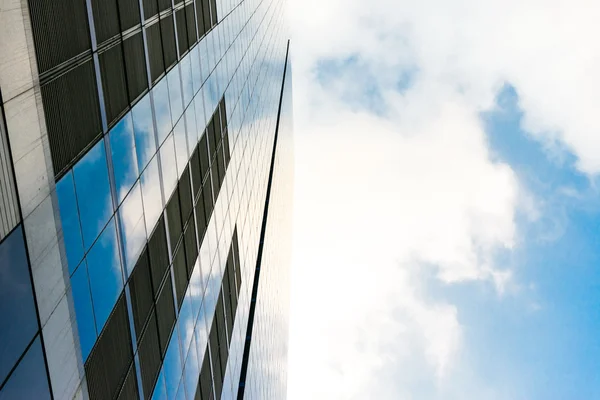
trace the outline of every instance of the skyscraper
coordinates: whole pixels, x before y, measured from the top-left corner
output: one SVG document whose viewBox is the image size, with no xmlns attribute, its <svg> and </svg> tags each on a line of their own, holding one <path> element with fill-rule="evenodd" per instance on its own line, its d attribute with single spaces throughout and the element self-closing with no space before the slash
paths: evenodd
<svg viewBox="0 0 600 400">
<path fill-rule="evenodd" d="M 283 0 L 7 0 L 0 10 L 0 399 L 274 399 L 286 396 L 286 379 L 293 170 L 291 71 Z"/>
</svg>

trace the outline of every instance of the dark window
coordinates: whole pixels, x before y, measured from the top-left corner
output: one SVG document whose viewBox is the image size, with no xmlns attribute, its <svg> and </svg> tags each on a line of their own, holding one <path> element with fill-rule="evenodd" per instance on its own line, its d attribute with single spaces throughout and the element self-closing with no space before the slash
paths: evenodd
<svg viewBox="0 0 600 400">
<path fill-rule="evenodd" d="M 209 141 L 210 160 L 212 161 L 216 155 L 216 148 L 218 144 L 219 140 L 218 140 L 215 128 L 215 119 L 214 114 L 207 126 L 208 141 Z"/>
<path fill-rule="evenodd" d="M 38 337 L 21 360 L 5 385 L 0 392 L 0 400 L 31 399 L 42 400 L 51 399 L 48 383 L 44 360 L 44 356 L 39 337 Z"/>
<path fill-rule="evenodd" d="M 146 28 L 146 33 L 150 70 L 152 82 L 156 82 L 165 71 L 165 66 L 164 62 L 162 41 L 160 27 L 160 23 L 156 23 Z"/>
<path fill-rule="evenodd" d="M 121 295 L 105 327 L 87 361 L 85 367 L 88 389 L 90 399 L 111 399 L 117 396 L 126 377 L 130 365 L 133 359 L 130 339 L 129 322 L 124 294 Z"/>
<path fill-rule="evenodd" d="M 179 54 L 181 55 L 185 53 L 189 48 L 188 38 L 187 33 L 186 21 L 185 10 L 181 9 L 175 12 L 176 21 L 177 27 L 177 37 L 179 49 Z"/>
<path fill-rule="evenodd" d="M 197 40 L 196 31 L 196 24 L 194 10 L 194 5 L 193 3 L 186 6 L 185 8 L 186 22 L 187 26 L 188 44 L 190 48 L 195 44 Z"/>
<path fill-rule="evenodd" d="M 144 16 L 146 20 L 152 17 L 158 13 L 158 7 L 157 0 L 143 0 L 144 14 Z"/>
<path fill-rule="evenodd" d="M 185 246 L 183 241 L 175 252 L 173 266 L 173 270 L 175 278 L 175 282 L 178 305 L 178 307 L 181 307 L 189 281 L 188 274 L 186 266 L 186 261 Z"/>
<path fill-rule="evenodd" d="M 159 337 L 155 312 L 152 311 L 148 324 L 139 343 L 138 354 L 141 371 L 142 385 L 145 396 L 146 399 L 150 398 L 155 381 L 161 366 L 161 354 L 159 344 Z"/>
<path fill-rule="evenodd" d="M 205 214 L 204 206 L 204 202 L 202 192 L 196 205 L 196 213 L 197 231 L 198 239 L 201 244 L 207 227 L 207 222 Z"/>
<path fill-rule="evenodd" d="M 231 288 L 229 279 L 228 268 L 226 268 L 223 278 L 222 284 L 223 298 L 223 303 L 224 301 L 223 307 L 225 311 L 226 316 L 225 317 L 225 326 L 226 324 L 228 334 L 229 334 L 227 343 L 229 343 L 233 324 L 233 319 L 231 297 Z"/>
<path fill-rule="evenodd" d="M 171 8 L 171 1 L 169 0 L 158 0 L 159 11 L 162 12 L 166 10 Z"/>
<path fill-rule="evenodd" d="M 172 14 L 160 19 L 160 26 L 161 32 L 165 66 L 167 70 L 177 61 L 177 53 L 176 49 L 174 25 L 173 18 Z"/>
<path fill-rule="evenodd" d="M 211 20 L 212 26 L 213 26 L 217 25 L 218 21 L 217 10 L 216 4 L 216 0 L 210 0 L 211 12 Z"/>
<path fill-rule="evenodd" d="M 42 87 L 41 90 L 51 151 L 55 174 L 58 175 L 81 152 L 92 143 L 102 130 L 96 81 L 93 63 L 89 60 Z"/>
<path fill-rule="evenodd" d="M 120 43 L 99 54 L 99 60 L 104 99 L 107 118 L 109 125 L 118 118 L 128 105 L 128 101 L 127 86 L 123 56 L 122 46 Z"/>
<path fill-rule="evenodd" d="M 0 245 L 0 317 L 2 322 L 0 326 L 0 383 L 2 382 L 26 348 L 38 330 L 38 326 L 35 305 L 30 280 L 29 268 L 22 229 L 20 224 Z"/>
<path fill-rule="evenodd" d="M 181 176 L 178 187 L 179 187 L 179 192 L 181 208 L 181 214 L 184 225 L 189 219 L 193 209 L 192 196 L 192 189 L 190 185 L 190 177 L 189 166 L 186 166 L 185 170 Z"/>
<path fill-rule="evenodd" d="M 32 23 L 32 28 L 36 52 L 36 56 L 41 74 L 58 65 L 90 49 L 91 43 L 88 26 L 88 19 L 85 0 L 67 0 L 61 1 L 29 0 L 29 4 Z"/>
<path fill-rule="evenodd" d="M 168 226 L 169 235 L 171 247 L 172 253 L 177 246 L 182 234 L 182 224 L 180 210 L 179 193 L 176 189 L 173 194 L 166 207 Z"/>
<path fill-rule="evenodd" d="M 214 381 L 215 395 L 216 399 L 220 398 L 220 394 L 222 387 L 222 378 L 221 365 L 218 336 L 217 320 L 216 316 L 213 321 L 209 336 L 209 342 L 211 354 L 212 368 Z"/>
<path fill-rule="evenodd" d="M 224 156 L 225 166 L 227 167 L 229 164 L 231 155 L 229 143 L 229 136 L 227 130 L 226 128 L 223 134 L 223 146 Z"/>
<path fill-rule="evenodd" d="M 219 345 L 220 357 L 221 369 L 223 378 L 225 374 L 228 357 L 228 344 L 226 326 L 224 310 L 223 295 L 223 291 L 220 291 L 215 313 L 215 318 L 217 322 L 218 337 Z"/>
<path fill-rule="evenodd" d="M 212 399 L 213 392 L 213 388 L 211 372 L 211 364 L 209 354 L 209 344 L 207 344 L 207 347 L 204 353 L 204 358 L 202 364 L 200 376 L 200 387 L 203 400 L 208 399 Z"/>
<path fill-rule="evenodd" d="M 208 221 L 210 221 L 210 216 L 212 215 L 213 207 L 213 200 L 212 193 L 211 179 L 207 179 L 204 184 L 203 187 L 203 195 L 205 214 L 206 220 L 208 225 Z"/>
<path fill-rule="evenodd" d="M 128 400 L 135 399 L 139 398 L 135 365 L 136 364 L 132 363 L 127 374 L 126 378 L 120 393 L 119 392 L 118 400 Z"/>
<path fill-rule="evenodd" d="M 207 31 L 204 24 L 204 15 L 203 11 L 202 0 L 197 0 L 196 5 L 196 21 L 198 30 L 198 34 L 199 38 L 203 37 Z"/>
<path fill-rule="evenodd" d="M 200 172 L 204 182 L 209 171 L 210 165 L 208 149 L 207 144 L 207 131 L 205 131 L 200 140 L 199 145 Z"/>
<path fill-rule="evenodd" d="M 153 299 L 151 277 L 148 259 L 148 254 L 147 249 L 144 249 L 138 260 L 134 269 L 129 283 L 132 305 L 134 324 L 138 340 L 140 338 L 143 327 L 148 317 L 154 303 Z"/>
<path fill-rule="evenodd" d="M 143 93 L 148 89 L 148 82 L 142 33 L 141 32 L 123 41 L 123 45 L 125 60 L 129 99 L 132 103 Z"/>
<path fill-rule="evenodd" d="M 94 26 L 96 34 L 97 43 L 100 44 L 120 33 L 118 14 L 118 9 L 116 0 L 91 0 L 92 6 L 92 11 L 94 18 Z"/>
<path fill-rule="evenodd" d="M 140 13 L 139 4 L 138 0 L 118 0 L 119 12 L 120 19 L 121 23 L 121 30 L 125 31 L 131 28 L 136 25 L 140 24 Z"/>
<path fill-rule="evenodd" d="M 148 244 L 152 281 L 155 297 L 158 297 L 158 291 L 168 269 L 169 263 L 169 259 L 164 220 L 161 216 L 154 232 L 152 234 L 149 240 L 149 246 Z"/>
<path fill-rule="evenodd" d="M 202 9 L 204 24 L 204 29 L 205 33 L 209 31 L 210 30 L 212 26 L 210 12 L 210 6 L 208 0 L 202 0 L 202 5 L 203 11 Z"/>
<path fill-rule="evenodd" d="M 170 274 L 169 274 L 161 291 L 156 304 L 156 310 L 158 325 L 159 340 L 162 354 L 166 352 L 171 332 L 175 323 L 175 310 L 171 278 Z"/>
<path fill-rule="evenodd" d="M 188 275 L 191 276 L 196 258 L 197 258 L 198 253 L 196 241 L 196 227 L 192 217 L 185 231 L 184 237 L 185 237 L 186 258 L 188 267 Z"/>
</svg>

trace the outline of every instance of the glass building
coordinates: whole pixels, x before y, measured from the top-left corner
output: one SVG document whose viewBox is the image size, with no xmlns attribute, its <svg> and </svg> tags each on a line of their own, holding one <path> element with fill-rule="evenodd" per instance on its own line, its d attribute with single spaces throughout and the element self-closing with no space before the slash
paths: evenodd
<svg viewBox="0 0 600 400">
<path fill-rule="evenodd" d="M 277 399 L 286 397 L 289 288 L 293 178 L 292 85 L 284 0 L 7 0 L 0 12 L 0 400 L 25 399 Z"/>
</svg>

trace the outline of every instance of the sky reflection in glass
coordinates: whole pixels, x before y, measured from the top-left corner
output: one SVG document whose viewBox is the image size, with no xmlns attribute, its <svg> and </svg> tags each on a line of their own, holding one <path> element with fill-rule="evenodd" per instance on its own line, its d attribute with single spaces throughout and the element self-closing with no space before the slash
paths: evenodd
<svg viewBox="0 0 600 400">
<path fill-rule="evenodd" d="M 169 399 L 174 399 L 182 373 L 182 364 L 179 345 L 178 332 L 176 323 L 175 329 L 170 340 L 163 364 L 167 395 Z"/>
<path fill-rule="evenodd" d="M 24 356 L 6 384 L 0 392 L 0 400 L 7 400 L 30 399 L 40 400 L 51 399 L 44 360 L 43 352 L 39 336 Z"/>
<path fill-rule="evenodd" d="M 125 117 L 118 122 L 109 134 L 113 168 L 117 197 L 118 203 L 121 203 L 139 176 L 138 164 L 137 159 L 133 126 L 131 114 L 129 112 Z"/>
<path fill-rule="evenodd" d="M 73 170 L 78 204 L 85 205 L 79 209 L 84 244 L 86 249 L 90 247 L 109 219 L 112 216 L 113 210 L 104 142 L 101 140 L 76 164 Z"/>
<path fill-rule="evenodd" d="M 146 241 L 146 230 L 142 202 L 142 198 L 140 185 L 138 182 L 134 187 L 125 200 L 119 210 L 119 217 L 121 232 L 121 237 L 124 255 L 124 262 L 127 278 L 131 274 L 140 252 Z"/>
<path fill-rule="evenodd" d="M 90 280 L 94 312 L 98 331 L 101 332 L 118 298 L 123 287 L 123 279 L 117 238 L 115 221 L 112 218 L 108 225 L 88 254 L 87 257 L 88 271 Z"/>
<path fill-rule="evenodd" d="M 183 102 L 181 85 L 180 80 L 180 74 L 178 66 L 176 66 L 167 75 L 169 91 L 169 95 L 171 107 L 173 125 L 177 122 L 181 116 L 183 112 Z"/>
<path fill-rule="evenodd" d="M 141 177 L 142 192 L 144 207 L 144 212 L 147 230 L 147 234 L 150 235 L 152 230 L 163 211 L 163 206 L 161 193 L 159 167 L 158 164 L 158 156 L 155 156 L 150 162 Z"/>
<path fill-rule="evenodd" d="M 74 303 L 77 320 L 78 331 L 83 360 L 85 361 L 89 355 L 97 338 L 97 333 L 94 318 L 88 272 L 85 260 L 77 269 L 71 278 L 71 283 Z"/>
<path fill-rule="evenodd" d="M 158 142 L 160 146 L 172 129 L 173 125 L 171 115 L 171 109 L 169 97 L 169 90 L 167 80 L 168 79 L 164 78 L 152 89 L 152 95 L 154 104 L 154 108 L 158 133 Z"/>
<path fill-rule="evenodd" d="M 133 107 L 132 112 L 133 126 L 135 137 L 135 142 L 138 165 L 138 170 L 142 171 L 156 152 L 157 148 L 155 135 L 152 111 L 151 98 L 148 93 Z"/>
<path fill-rule="evenodd" d="M 69 171 L 56 185 L 56 192 L 59 206 L 63 236 L 69 270 L 69 274 L 72 274 L 76 267 L 78 266 L 84 255 L 83 243 L 74 183 L 72 171 Z"/>
</svg>

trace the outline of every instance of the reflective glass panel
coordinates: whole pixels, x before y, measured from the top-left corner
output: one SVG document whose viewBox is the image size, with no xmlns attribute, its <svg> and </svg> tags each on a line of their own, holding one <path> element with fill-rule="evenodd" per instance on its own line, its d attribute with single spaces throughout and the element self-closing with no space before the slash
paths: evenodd
<svg viewBox="0 0 600 400">
<path fill-rule="evenodd" d="M 136 105 L 133 109 L 132 112 L 133 125 L 135 137 L 135 143 L 138 165 L 138 170 L 142 171 L 155 153 L 157 149 L 155 136 L 151 102 L 151 96 L 147 93 Z"/>
<path fill-rule="evenodd" d="M 160 373 L 156 384 L 153 392 L 151 400 L 167 400 L 166 387 L 165 388 L 164 373 L 164 365 Z"/>
<path fill-rule="evenodd" d="M 36 333 L 39 329 L 31 284 L 25 244 L 21 224 L 0 244 L 0 322 L 0 371 L 0 381 L 1 383 L 12 368 Z"/>
<path fill-rule="evenodd" d="M 182 364 L 180 352 L 177 325 L 171 337 L 165 357 L 163 366 L 166 385 L 167 397 L 174 400 L 182 374 Z"/>
<path fill-rule="evenodd" d="M 0 400 L 26 400 L 31 399 L 40 400 L 51 399 L 43 353 L 39 336 L 29 349 L 5 385 L 0 392 Z"/>
<path fill-rule="evenodd" d="M 79 208 L 83 239 L 86 249 L 91 246 L 110 218 L 113 212 L 113 208 L 110 190 L 109 179 L 104 142 L 101 140 L 76 164 L 73 170 L 76 191 Z"/>
<path fill-rule="evenodd" d="M 174 145 L 173 135 L 171 134 L 161 148 L 160 152 L 162 173 L 165 197 L 169 198 L 177 183 L 177 164 Z"/>
<path fill-rule="evenodd" d="M 56 185 L 56 190 L 59 206 L 62 229 L 68 265 L 71 275 L 83 257 L 84 253 L 81 229 L 72 171 L 69 171 Z"/>
<path fill-rule="evenodd" d="M 89 280 L 86 262 L 84 261 L 77 269 L 71 278 L 71 282 L 73 298 L 76 313 L 79 338 L 81 346 L 82 357 L 85 362 L 97 338 L 97 333 L 95 325 Z"/>
<path fill-rule="evenodd" d="M 194 94 L 194 89 L 192 80 L 191 61 L 191 53 L 189 53 L 180 61 L 181 72 L 181 76 L 183 89 L 183 93 L 184 109 L 190 103 Z"/>
<path fill-rule="evenodd" d="M 196 121 L 195 108 L 195 101 L 194 99 L 188 108 L 185 113 L 185 116 L 187 127 L 188 149 L 191 151 L 194 149 L 199 139 L 198 129 Z"/>
<path fill-rule="evenodd" d="M 146 241 L 146 230 L 142 202 L 142 198 L 140 184 L 137 183 L 122 204 L 119 210 L 119 219 L 121 231 L 121 235 L 124 257 L 124 263 L 128 277 L 132 272 L 140 252 Z"/>
<path fill-rule="evenodd" d="M 198 363 L 196 345 L 195 339 L 193 339 L 187 357 L 185 364 L 184 370 L 185 383 L 187 396 L 189 399 L 193 399 L 195 394 L 198 383 L 199 375 L 200 372 Z"/>
<path fill-rule="evenodd" d="M 123 280 L 115 223 L 113 218 L 108 225 L 87 255 L 87 261 L 94 311 L 98 332 L 101 332 L 118 298 L 123 287 Z"/>
<path fill-rule="evenodd" d="M 183 173 L 189 158 L 187 146 L 187 136 L 185 126 L 185 118 L 181 118 L 178 122 L 174 129 L 175 151 L 176 151 L 177 167 L 179 174 Z"/>
<path fill-rule="evenodd" d="M 192 305 L 191 300 L 190 291 L 188 290 L 184 299 L 180 312 L 178 320 L 179 331 L 180 335 L 182 351 L 183 354 L 187 354 L 192 339 L 194 334 L 195 319 L 192 312 Z"/>
<path fill-rule="evenodd" d="M 176 66 L 167 75 L 172 116 L 173 123 L 177 122 L 181 116 L 183 112 L 183 102 L 181 86 L 180 78 L 180 74 L 178 66 Z"/>
<path fill-rule="evenodd" d="M 150 162 L 148 166 L 141 176 L 141 180 L 144 211 L 146 222 L 147 233 L 150 234 L 162 212 L 163 208 L 161 193 L 159 168 L 158 163 L 158 158 L 156 155 Z"/>
<path fill-rule="evenodd" d="M 193 92 L 195 95 L 200 88 L 202 83 L 202 76 L 200 68 L 200 60 L 198 50 L 200 46 L 195 46 L 190 52 L 190 56 L 192 76 Z"/>
<path fill-rule="evenodd" d="M 170 132 L 173 126 L 171 115 L 171 108 L 169 98 L 169 90 L 167 80 L 165 77 L 152 89 L 152 95 L 158 133 L 159 147 Z"/>
<path fill-rule="evenodd" d="M 121 119 L 109 134 L 114 176 L 118 203 L 121 203 L 139 176 L 138 164 L 137 160 L 133 126 L 131 114 L 129 112 L 125 117 Z"/>
</svg>

